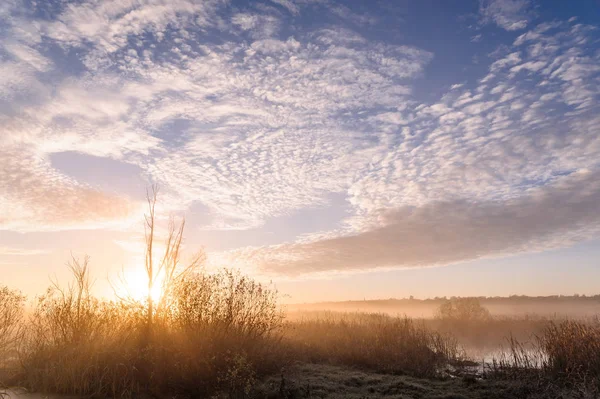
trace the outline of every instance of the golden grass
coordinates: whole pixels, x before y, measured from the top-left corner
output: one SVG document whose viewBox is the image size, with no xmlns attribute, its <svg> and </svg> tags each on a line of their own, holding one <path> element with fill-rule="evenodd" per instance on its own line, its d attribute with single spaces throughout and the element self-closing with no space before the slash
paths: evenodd
<svg viewBox="0 0 600 399">
<path fill-rule="evenodd" d="M 75 272 L 75 282 L 65 289 L 55 285 L 39 298 L 32 314 L 26 322 L 19 355 L 19 374 L 13 382 L 34 391 L 85 396 L 131 397 L 144 392 L 157 394 L 174 393 L 203 397 L 219 390 L 231 392 L 247 392 L 255 379 L 280 367 L 282 357 L 277 354 L 277 331 L 281 323 L 274 291 L 236 273 L 225 271 L 214 275 L 192 274 L 171 292 L 173 305 L 154 317 L 153 328 L 148 330 L 147 305 L 123 301 L 115 302 L 103 302 L 91 296 L 83 278 Z"/>
<path fill-rule="evenodd" d="M 225 270 L 216 274 L 196 273 L 188 275 L 169 290 L 168 307 L 155 307 L 152 328 L 148 327 L 148 306 L 144 303 L 122 300 L 110 302 L 101 301 L 90 295 L 87 263 L 72 262 L 74 281 L 65 288 L 54 283 L 43 296 L 39 296 L 29 317 L 22 318 L 23 298 L 16 292 L 5 289 L 0 290 L 6 299 L 0 309 L 0 320 L 4 320 L 0 338 L 12 352 L 10 382 L 34 391 L 82 396 L 129 398 L 143 394 L 207 397 L 219 392 L 231 397 L 248 398 L 264 378 L 298 362 L 325 364 L 372 372 L 430 378 L 443 376 L 448 365 L 461 365 L 467 359 L 458 341 L 499 339 L 499 335 L 508 336 L 508 350 L 491 364 L 487 374 L 488 378 L 519 379 L 533 377 L 537 390 L 553 384 L 592 393 L 600 391 L 600 323 L 597 319 L 580 321 L 481 317 L 440 318 L 432 320 L 417 320 L 380 314 L 323 312 L 299 314 L 285 321 L 277 305 L 277 292 L 237 273 Z M 534 334 L 530 340 L 524 338 L 527 332 Z"/>
<path fill-rule="evenodd" d="M 287 322 L 285 326 L 285 341 L 295 353 L 297 358 L 311 362 L 328 362 L 369 369 L 376 371 L 425 377 L 432 377 L 438 375 L 442 368 L 450 363 L 456 363 L 462 360 L 462 354 L 456 342 L 452 337 L 429 330 L 423 324 L 404 317 L 392 317 L 382 314 L 351 313 L 347 314 L 325 314 L 319 316 Z"/>
<path fill-rule="evenodd" d="M 520 341 L 512 337 L 508 338 L 508 349 L 498 358 L 494 359 L 487 372 L 489 377 L 496 378 L 522 380 L 527 377 L 538 389 L 549 390 L 559 387 L 567 387 L 576 397 L 591 398 L 600 397 L 600 320 L 594 319 L 550 321 L 539 335 L 534 336 L 531 340 L 526 342 Z"/>
</svg>

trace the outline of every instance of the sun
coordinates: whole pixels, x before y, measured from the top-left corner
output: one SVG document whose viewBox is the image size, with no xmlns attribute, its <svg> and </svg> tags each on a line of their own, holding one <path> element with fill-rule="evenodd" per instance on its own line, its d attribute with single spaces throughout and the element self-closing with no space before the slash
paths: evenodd
<svg viewBox="0 0 600 399">
<path fill-rule="evenodd" d="M 119 294 L 141 302 L 146 300 L 148 297 L 148 277 L 145 270 L 143 268 L 136 267 L 123 270 L 122 286 Z M 164 275 L 161 274 L 155 277 L 155 279 L 150 296 L 155 303 L 161 300 L 162 294 Z"/>
</svg>

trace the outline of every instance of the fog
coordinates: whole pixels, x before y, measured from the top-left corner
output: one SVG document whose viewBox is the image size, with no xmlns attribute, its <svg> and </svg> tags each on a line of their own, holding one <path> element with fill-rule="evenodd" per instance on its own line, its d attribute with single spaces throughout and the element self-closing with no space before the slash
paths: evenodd
<svg viewBox="0 0 600 399">
<path fill-rule="evenodd" d="M 600 314 L 600 296 L 587 297 L 581 296 L 552 296 L 548 297 L 533 297 L 479 298 L 481 305 L 488 309 L 494 317 L 514 317 L 573 318 L 582 318 L 591 317 Z M 433 318 L 444 298 L 422 300 L 418 299 L 400 299 L 355 301 L 291 304 L 286 307 L 288 313 L 312 311 L 360 312 L 386 313 L 393 316 L 402 315 L 418 318 Z"/>
</svg>

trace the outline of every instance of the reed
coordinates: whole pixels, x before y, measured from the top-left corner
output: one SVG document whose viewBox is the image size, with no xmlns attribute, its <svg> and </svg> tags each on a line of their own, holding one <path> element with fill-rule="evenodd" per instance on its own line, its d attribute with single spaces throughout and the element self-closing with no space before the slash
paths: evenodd
<svg viewBox="0 0 600 399">
<path fill-rule="evenodd" d="M 443 368 L 450 363 L 457 363 L 463 360 L 462 352 L 453 338 L 427 329 L 423 324 L 404 317 L 393 317 L 382 314 L 367 314 L 363 313 L 335 314 L 331 313 L 307 319 L 301 319 L 286 323 L 284 337 L 287 344 L 294 349 L 297 358 L 312 362 L 327 362 L 389 373 L 410 375 L 422 377 L 433 377 L 439 375 Z"/>
<path fill-rule="evenodd" d="M 153 317 L 153 327 L 149 335 L 146 304 L 123 301 L 103 302 L 89 295 L 86 263 L 72 262 L 74 281 L 66 288 L 54 285 L 38 299 L 34 310 L 26 324 L 20 352 L 19 385 L 34 391 L 82 396 L 115 397 L 132 397 L 142 393 L 164 394 L 177 393 L 189 396 L 206 397 L 218 391 L 230 392 L 232 396 L 249 391 L 255 379 L 280 367 L 282 358 L 278 352 L 278 331 L 281 321 L 277 308 L 275 291 L 236 273 L 225 271 L 215 274 L 192 274 L 172 291 L 172 306 Z"/>
</svg>

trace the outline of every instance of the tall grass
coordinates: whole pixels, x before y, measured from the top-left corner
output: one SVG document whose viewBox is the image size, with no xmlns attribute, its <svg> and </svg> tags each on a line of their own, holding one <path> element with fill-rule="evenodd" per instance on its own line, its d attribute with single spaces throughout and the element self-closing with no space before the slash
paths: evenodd
<svg viewBox="0 0 600 399">
<path fill-rule="evenodd" d="M 306 319 L 288 322 L 285 327 L 285 341 L 295 352 L 298 358 L 313 362 L 328 362 L 369 369 L 381 372 L 412 375 L 422 377 L 430 377 L 438 375 L 442 368 L 449 363 L 455 363 L 462 360 L 462 352 L 453 338 L 430 330 L 408 318 L 393 317 L 382 314 L 367 314 L 363 313 L 337 314 L 332 313 Z"/>
<path fill-rule="evenodd" d="M 148 308 L 145 304 L 125 301 L 113 302 L 102 302 L 90 295 L 87 264 L 74 261 L 71 265 L 75 281 L 65 288 L 54 285 L 38 300 L 34 310 L 26 325 L 20 353 L 21 366 L 18 384 L 35 391 L 83 396 L 131 397 L 143 392 L 156 394 L 179 393 L 188 396 L 206 397 L 217 391 L 224 390 L 234 396 L 248 392 L 255 378 L 280 367 L 280 357 L 277 353 L 277 335 L 281 320 L 277 310 L 276 293 L 271 289 L 233 272 L 226 271 L 215 274 L 191 274 L 170 293 L 172 305 L 154 317 L 152 333 L 148 334 L 147 314 Z"/>
<path fill-rule="evenodd" d="M 0 398 L 5 396 L 5 391 L 7 382 L 11 377 L 11 371 L 14 370 L 14 366 L 16 359 L 16 349 L 21 336 L 21 322 L 23 315 L 23 306 L 25 298 L 18 291 L 12 290 L 4 286 L 0 286 Z"/>
<path fill-rule="evenodd" d="M 587 376 L 595 378 L 600 382 L 600 320 L 594 319 L 586 322 L 569 320 L 558 323 L 551 323 L 539 338 L 539 346 L 547 357 L 544 367 L 550 372 L 570 378 L 581 376 Z"/>
<path fill-rule="evenodd" d="M 574 392 L 578 392 L 584 397 L 600 397 L 600 320 L 596 319 L 552 321 L 547 324 L 542 333 L 536 336 L 530 341 L 525 343 L 511 337 L 508 341 L 508 349 L 489 366 L 488 374 L 493 377 L 520 379 L 531 377 L 540 386 L 544 386 L 548 389 L 555 387 L 566 387 Z"/>
</svg>

